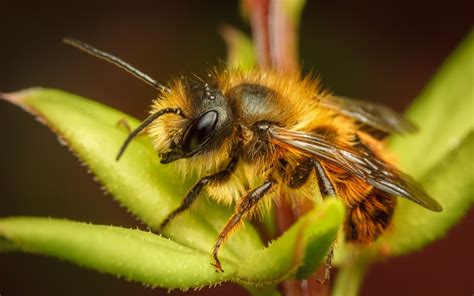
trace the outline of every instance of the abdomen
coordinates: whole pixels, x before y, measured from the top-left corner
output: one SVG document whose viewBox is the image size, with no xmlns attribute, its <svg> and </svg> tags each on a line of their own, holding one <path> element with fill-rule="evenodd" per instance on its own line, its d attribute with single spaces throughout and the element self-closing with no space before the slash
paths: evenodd
<svg viewBox="0 0 474 296">
<path fill-rule="evenodd" d="M 345 235 L 348 242 L 367 244 L 376 240 L 386 229 L 389 225 L 391 221 L 396 202 L 396 197 L 379 190 L 368 184 L 358 177 L 344 171 L 337 167 L 325 164 L 336 188 L 337 194 L 343 201 L 346 206 L 347 212 L 344 227 Z"/>
<path fill-rule="evenodd" d="M 391 221 L 396 203 L 396 198 L 381 191 L 373 188 L 360 202 L 347 209 L 346 219 L 344 227 L 346 239 L 346 241 L 350 242 L 366 244 L 375 241 L 386 229 Z"/>
</svg>

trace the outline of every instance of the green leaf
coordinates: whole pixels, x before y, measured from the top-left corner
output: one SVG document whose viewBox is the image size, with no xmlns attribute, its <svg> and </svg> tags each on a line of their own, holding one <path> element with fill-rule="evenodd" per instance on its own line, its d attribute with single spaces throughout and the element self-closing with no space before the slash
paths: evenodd
<svg viewBox="0 0 474 296">
<path fill-rule="evenodd" d="M 184 288 L 205 286 L 227 280 L 233 280 L 244 284 L 259 285 L 268 285 L 290 276 L 301 278 L 309 276 L 324 259 L 335 238 L 344 218 L 344 207 L 341 201 L 334 199 L 320 205 L 304 216 L 277 240 L 268 247 L 246 257 L 242 256 L 238 265 L 223 259 L 224 273 L 216 273 L 210 262 L 210 253 L 190 248 L 158 235 L 148 232 L 111 226 L 95 225 L 51 218 L 17 217 L 0 219 L 0 251 L 16 250 L 52 256 L 90 268 L 154 286 L 169 288 Z M 258 290 L 253 289 L 254 294 L 277 295 L 271 287 Z"/>
<path fill-rule="evenodd" d="M 428 171 L 421 181 L 430 195 L 440 202 L 443 206 L 443 212 L 439 213 L 429 211 L 404 200 L 399 200 L 393 220 L 393 231 L 387 233 L 381 242 L 380 249 L 388 255 L 400 255 L 417 250 L 443 236 L 447 230 L 457 223 L 472 206 L 474 202 L 474 134 L 472 130 L 459 145 Z"/>
<path fill-rule="evenodd" d="M 324 260 L 328 251 L 333 244 L 344 218 L 344 207 L 341 201 L 337 199 L 332 199 L 316 207 L 310 212 L 303 216 L 280 237 L 266 248 L 259 251 L 245 260 L 238 266 L 237 275 L 241 280 L 260 283 L 276 283 L 289 276 L 295 277 L 300 279 L 305 278 L 312 274 L 317 266 Z"/>
<path fill-rule="evenodd" d="M 390 146 L 398 158 L 401 167 L 416 178 L 422 177 L 426 172 L 462 141 L 469 132 L 474 129 L 474 118 L 473 113 L 474 105 L 474 32 L 473 30 L 455 51 L 446 61 L 434 78 L 410 108 L 407 115 L 419 127 L 420 131 L 413 135 L 395 136 Z"/>
<path fill-rule="evenodd" d="M 4 94 L 0 96 L 32 113 L 41 121 L 47 124 L 89 168 L 115 199 L 151 227 L 157 227 L 167 214 L 177 207 L 191 185 L 192 181 L 176 178 L 176 172 L 169 166 L 161 165 L 147 137 L 141 137 L 133 141 L 126 153 L 118 163 L 114 159 L 128 132 L 123 128 L 116 126 L 119 120 L 126 119 L 132 128 L 138 124 L 137 120 L 119 111 L 90 100 L 58 90 L 48 89 L 31 89 L 11 94 Z M 231 214 L 231 210 L 217 205 L 201 197 L 197 202 L 196 207 L 180 215 L 165 228 L 164 234 L 180 244 L 206 252 L 210 252 L 218 233 Z M 241 256 L 251 254 L 263 246 L 253 227 L 249 226 L 235 234 L 222 249 L 221 258 L 238 261 Z"/>
<path fill-rule="evenodd" d="M 0 219 L 0 238 L 5 239 L 19 250 L 52 256 L 103 272 L 114 274 L 127 279 L 137 281 L 147 285 L 168 288 L 181 288 L 198 287 L 215 283 L 228 279 L 235 273 L 235 267 L 230 263 L 226 262 L 226 273 L 216 273 L 210 262 L 209 254 L 186 247 L 153 233 L 110 226 L 94 225 L 57 219 L 24 217 Z"/>
<path fill-rule="evenodd" d="M 253 46 L 251 39 L 242 32 L 230 26 L 225 26 L 221 28 L 221 35 L 225 41 L 227 45 L 227 63 L 229 68 L 248 69 L 255 67 L 257 62 Z"/>
<path fill-rule="evenodd" d="M 474 149 L 473 143 L 474 119 L 472 112 L 474 108 L 474 31 L 463 42 L 447 60 L 426 89 L 409 110 L 408 116 L 420 126 L 420 132 L 416 135 L 403 138 L 397 137 L 393 142 L 394 151 L 400 160 L 403 168 L 421 182 L 429 194 L 443 206 L 443 212 L 439 213 L 429 211 L 405 200 L 400 199 L 394 215 L 392 230 L 387 232 L 381 239 L 380 250 L 388 255 L 399 255 L 419 249 L 439 238 L 451 227 L 458 222 L 471 206 L 474 195 L 473 187 L 474 181 L 473 153 Z"/>
</svg>

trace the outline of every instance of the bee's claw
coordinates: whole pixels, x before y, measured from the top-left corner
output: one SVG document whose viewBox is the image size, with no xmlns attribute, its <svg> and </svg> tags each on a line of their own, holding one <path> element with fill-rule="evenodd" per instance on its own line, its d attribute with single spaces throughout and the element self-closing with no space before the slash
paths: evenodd
<svg viewBox="0 0 474 296">
<path fill-rule="evenodd" d="M 171 214 L 164 219 L 156 229 L 155 232 L 160 234 L 162 233 L 164 229 L 175 215 Z"/>
<path fill-rule="evenodd" d="M 321 279 L 319 279 L 317 280 L 319 284 L 324 285 L 328 284 L 329 280 L 329 276 L 326 276 L 326 275 Z"/>
<path fill-rule="evenodd" d="M 225 271 L 222 268 L 220 261 L 217 258 L 214 263 L 211 263 L 211 265 L 216 269 L 214 270 L 218 273 L 222 273 Z"/>
<path fill-rule="evenodd" d="M 162 222 L 158 227 L 157 230 L 161 233 L 164 229 L 167 224 L 168 224 L 167 221 Z"/>
<path fill-rule="evenodd" d="M 329 252 L 327 256 L 324 270 L 324 274 L 322 279 L 318 279 L 318 282 L 322 285 L 327 285 L 330 279 L 330 274 L 332 267 L 333 249 L 333 247 L 331 247 Z"/>
<path fill-rule="evenodd" d="M 331 268 L 327 266 L 325 268 L 323 277 L 317 280 L 319 284 L 324 285 L 328 284 L 330 279 L 330 272 Z"/>
</svg>

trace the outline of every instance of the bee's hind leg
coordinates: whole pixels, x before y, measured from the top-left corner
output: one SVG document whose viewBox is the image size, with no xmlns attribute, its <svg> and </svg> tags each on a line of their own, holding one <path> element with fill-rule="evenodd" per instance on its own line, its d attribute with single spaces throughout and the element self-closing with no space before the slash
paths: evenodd
<svg viewBox="0 0 474 296">
<path fill-rule="evenodd" d="M 237 226 L 242 222 L 242 218 L 246 216 L 258 203 L 269 191 L 276 183 L 276 181 L 272 179 L 267 179 L 263 184 L 256 188 L 246 193 L 237 206 L 235 212 L 227 222 L 219 235 L 215 244 L 214 245 L 212 255 L 213 255 L 214 263 L 212 264 L 216 269 L 217 272 L 223 272 L 223 270 L 219 259 L 218 258 L 218 253 L 220 248 L 223 243 Z"/>
<path fill-rule="evenodd" d="M 316 172 L 316 176 L 318 181 L 319 189 L 323 198 L 324 199 L 328 197 L 336 197 L 336 191 L 334 186 L 331 180 L 327 174 L 325 169 L 319 161 L 315 159 L 311 160 Z M 329 282 L 330 278 L 330 272 L 332 268 L 332 262 L 334 249 L 332 245 L 326 258 L 324 273 L 323 278 L 318 280 L 321 284 L 325 284 Z"/>
<path fill-rule="evenodd" d="M 179 214 L 184 211 L 188 209 L 193 203 L 196 199 L 203 188 L 207 185 L 211 184 L 215 184 L 227 181 L 230 177 L 236 166 L 238 161 L 238 153 L 234 152 L 234 156 L 228 164 L 225 169 L 217 173 L 203 178 L 195 184 L 187 194 L 181 203 L 179 207 L 169 214 L 163 221 L 158 228 L 157 232 L 161 232 L 166 225 Z"/>
<path fill-rule="evenodd" d="M 308 180 L 308 178 L 311 173 L 313 169 L 315 170 L 319 188 L 321 195 L 324 199 L 336 196 L 335 188 L 332 182 L 327 174 L 325 169 L 322 165 L 318 160 L 309 158 L 305 158 L 293 171 L 289 179 L 289 188 L 296 189 L 304 185 Z M 324 274 L 322 279 L 318 280 L 321 284 L 325 284 L 329 281 L 330 277 L 330 272 L 332 267 L 333 249 L 332 245 L 326 258 Z"/>
</svg>

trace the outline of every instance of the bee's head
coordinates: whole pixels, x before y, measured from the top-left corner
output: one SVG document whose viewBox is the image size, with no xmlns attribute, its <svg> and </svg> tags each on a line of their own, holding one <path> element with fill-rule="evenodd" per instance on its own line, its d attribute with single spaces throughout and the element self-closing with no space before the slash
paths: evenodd
<svg viewBox="0 0 474 296">
<path fill-rule="evenodd" d="M 162 96 L 153 103 L 150 117 L 145 120 L 136 130 L 147 128 L 155 149 L 161 157 L 161 163 L 169 163 L 182 158 L 188 158 L 199 155 L 204 155 L 208 152 L 219 149 L 225 139 L 232 134 L 233 118 L 232 111 L 226 99 L 215 83 L 207 82 L 196 79 L 187 79 L 183 78 L 174 82 L 168 93 L 164 91 Z M 133 137 L 137 134 L 133 135 L 135 131 L 128 137 Z M 129 142 L 125 141 L 124 146 Z"/>
<path fill-rule="evenodd" d="M 130 142 L 147 127 L 152 138 L 156 150 L 162 157 L 161 163 L 168 163 L 178 159 L 191 157 L 197 154 L 208 152 L 221 146 L 223 140 L 229 136 L 232 132 L 233 118 L 231 110 L 222 93 L 215 82 L 205 82 L 197 77 L 192 79 L 183 78 L 175 81 L 173 85 L 169 88 L 156 81 L 124 61 L 90 45 L 75 39 L 65 38 L 64 42 L 97 57 L 105 60 L 123 69 L 153 87 L 161 91 L 161 95 L 153 104 L 150 116 L 141 123 L 127 138 L 123 144 L 116 158 L 118 161 Z M 209 75 L 210 80 L 216 81 L 215 76 Z"/>
</svg>

